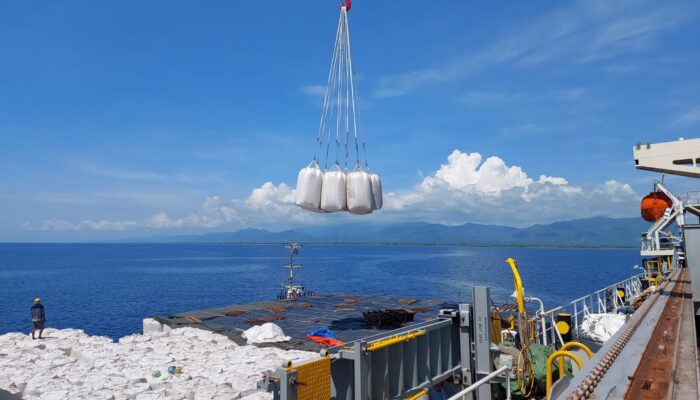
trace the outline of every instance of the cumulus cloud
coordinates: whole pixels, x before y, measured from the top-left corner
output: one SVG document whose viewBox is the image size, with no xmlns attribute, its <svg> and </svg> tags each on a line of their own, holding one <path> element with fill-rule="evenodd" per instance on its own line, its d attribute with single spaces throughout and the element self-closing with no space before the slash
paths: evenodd
<svg viewBox="0 0 700 400">
<path fill-rule="evenodd" d="M 455 149 L 448 157 L 448 163 L 442 165 L 434 175 L 424 178 L 419 189 L 425 192 L 443 189 L 452 189 L 467 192 L 473 191 L 488 196 L 498 196 L 504 191 L 512 188 L 529 186 L 532 182 L 520 167 L 514 166 L 508 167 L 503 160 L 497 157 L 490 157 L 482 164 L 482 156 L 478 153 L 463 153 Z"/>
<path fill-rule="evenodd" d="M 420 181 L 413 188 L 385 193 L 384 209 L 366 218 L 383 222 L 417 220 L 454 225 L 469 222 L 515 225 L 525 225 L 601 215 L 615 217 L 632 215 L 639 197 L 628 184 L 610 180 L 599 185 L 582 186 L 573 184 L 562 177 L 541 174 L 536 180 L 519 166 L 511 165 L 497 155 L 485 158 L 478 152 L 470 153 L 454 150 L 434 172 L 419 174 Z M 325 223 L 345 218 L 357 220 L 358 217 L 344 214 L 322 215 L 302 210 L 294 205 L 294 189 L 285 183 L 266 182 L 250 191 L 247 197 L 224 200 L 217 196 L 208 196 L 198 209 L 184 215 L 172 216 L 164 211 L 157 211 L 141 222 L 132 221 L 84 220 L 78 223 L 61 220 L 46 220 L 38 226 L 25 225 L 26 229 L 71 231 L 86 230 L 100 231 L 149 230 L 188 230 L 239 229 L 247 227 L 258 227 L 281 229 L 300 223 Z"/>
<path fill-rule="evenodd" d="M 594 194 L 602 196 L 608 200 L 615 203 L 623 203 L 638 199 L 638 196 L 629 184 L 620 183 L 614 180 L 607 180 L 604 185 L 593 190 Z"/>
<path fill-rule="evenodd" d="M 543 175 L 540 175 L 540 176 L 537 182 L 541 184 L 544 184 L 549 183 L 557 186 L 568 185 L 568 181 L 566 179 L 559 177 L 555 177 Z"/>
<path fill-rule="evenodd" d="M 481 222 L 514 225 L 521 225 L 565 219 L 590 217 L 596 215 L 627 216 L 639 197 L 629 185 L 611 180 L 602 185 L 584 188 L 570 183 L 563 177 L 540 175 L 537 180 L 532 179 L 521 167 L 507 164 L 502 158 L 492 156 L 483 161 L 480 153 L 465 153 L 455 149 L 447 158 L 447 163 L 441 165 L 435 173 L 425 177 L 413 189 L 387 193 L 385 199 L 387 213 L 399 215 L 411 214 L 413 218 L 433 222 L 451 224 L 469 222 Z"/>
<path fill-rule="evenodd" d="M 275 186 L 272 182 L 265 182 L 261 187 L 253 189 L 250 195 L 245 201 L 245 205 L 252 210 L 263 210 L 272 209 L 276 211 L 285 211 L 289 205 L 294 204 L 294 191 L 288 187 L 285 183 L 281 183 L 279 186 Z"/>
</svg>

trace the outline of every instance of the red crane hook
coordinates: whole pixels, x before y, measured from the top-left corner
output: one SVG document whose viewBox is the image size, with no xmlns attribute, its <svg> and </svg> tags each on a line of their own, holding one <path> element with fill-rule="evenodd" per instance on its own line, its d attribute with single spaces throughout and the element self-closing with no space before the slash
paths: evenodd
<svg viewBox="0 0 700 400">
<path fill-rule="evenodd" d="M 341 9 L 344 6 L 346 9 L 346 11 L 350 11 L 351 5 L 351 0 L 343 0 L 345 1 L 341 1 Z"/>
</svg>

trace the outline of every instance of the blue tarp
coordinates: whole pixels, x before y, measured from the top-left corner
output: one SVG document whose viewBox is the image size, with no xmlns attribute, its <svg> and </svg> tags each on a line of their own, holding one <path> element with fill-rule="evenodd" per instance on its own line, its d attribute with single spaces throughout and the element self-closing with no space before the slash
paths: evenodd
<svg viewBox="0 0 700 400">
<path fill-rule="evenodd" d="M 326 328 L 318 328 L 316 329 L 311 330 L 306 334 L 309 336 L 316 336 L 320 337 L 327 338 L 337 339 L 336 335 L 330 330 Z"/>
</svg>

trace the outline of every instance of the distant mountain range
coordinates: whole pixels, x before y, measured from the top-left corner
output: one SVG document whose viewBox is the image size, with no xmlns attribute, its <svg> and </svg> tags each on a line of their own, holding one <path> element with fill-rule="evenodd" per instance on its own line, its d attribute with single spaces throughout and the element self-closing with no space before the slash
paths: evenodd
<svg viewBox="0 0 700 400">
<path fill-rule="evenodd" d="M 638 247 L 641 233 L 650 226 L 640 218 L 616 218 L 595 217 L 593 218 L 558 222 L 549 224 L 539 224 L 524 228 L 469 223 L 456 226 L 450 226 L 421 222 L 401 223 L 384 225 L 360 223 L 325 226 L 307 226 L 289 231 L 273 232 L 261 229 L 245 229 L 234 232 L 221 232 L 196 235 L 157 236 L 127 239 L 119 242 L 187 243 L 279 243 L 289 240 L 291 234 L 296 241 L 307 243 L 366 243 L 389 244 L 456 245 L 493 246 L 563 246 L 586 247 Z"/>
</svg>

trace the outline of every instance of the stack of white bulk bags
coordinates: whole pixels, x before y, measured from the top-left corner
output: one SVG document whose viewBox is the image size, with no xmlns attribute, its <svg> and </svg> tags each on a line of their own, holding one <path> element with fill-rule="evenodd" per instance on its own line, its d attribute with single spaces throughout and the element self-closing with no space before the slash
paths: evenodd
<svg viewBox="0 0 700 400">
<path fill-rule="evenodd" d="M 357 165 L 353 171 L 347 175 L 347 204 L 349 212 L 355 214 L 364 214 L 371 213 L 373 209 L 374 198 L 372 190 L 372 184 L 370 174 Z"/>
<path fill-rule="evenodd" d="M 299 171 L 295 196 L 295 201 L 296 205 L 304 209 L 312 211 L 320 211 L 321 207 L 321 199 L 322 181 L 323 175 L 316 161 L 312 161 L 309 165 Z"/>
<path fill-rule="evenodd" d="M 338 164 L 323 173 L 317 163 L 313 160 L 310 165 L 299 171 L 295 196 L 296 205 L 306 210 L 323 213 L 343 211 L 348 211 L 353 214 L 368 214 L 375 210 L 381 209 L 383 204 L 381 180 L 377 174 L 364 169 L 358 164 L 352 172 L 348 173 L 344 172 Z"/>
<path fill-rule="evenodd" d="M 348 19 L 348 7 L 343 3 L 340 8 L 340 12 L 334 50 L 323 102 L 321 117 L 313 160 L 309 165 L 299 171 L 295 197 L 296 205 L 306 210 L 325 213 L 348 211 L 353 214 L 367 214 L 382 208 L 383 202 L 380 176 L 369 171 L 366 150 L 365 135 L 359 127 L 360 113 L 356 99 L 356 91 L 350 45 Z M 352 171 L 347 171 L 348 165 L 356 165 Z M 334 166 L 328 170 L 329 164 Z"/>
<path fill-rule="evenodd" d="M 326 171 L 323 175 L 323 179 L 321 191 L 321 210 L 328 212 L 342 211 L 347 209 L 347 198 L 346 193 L 347 177 L 338 164 L 337 164 L 330 170 Z"/>
</svg>

